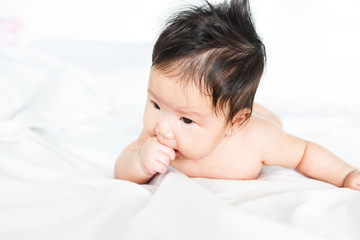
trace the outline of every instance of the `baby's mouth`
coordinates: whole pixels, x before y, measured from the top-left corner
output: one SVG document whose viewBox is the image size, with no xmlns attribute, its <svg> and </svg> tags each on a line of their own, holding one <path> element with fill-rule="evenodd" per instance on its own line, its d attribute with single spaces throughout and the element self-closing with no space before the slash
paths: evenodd
<svg viewBox="0 0 360 240">
<path fill-rule="evenodd" d="M 180 154 L 178 150 L 174 149 L 175 153 L 175 158 L 178 157 L 179 153 Z"/>
</svg>

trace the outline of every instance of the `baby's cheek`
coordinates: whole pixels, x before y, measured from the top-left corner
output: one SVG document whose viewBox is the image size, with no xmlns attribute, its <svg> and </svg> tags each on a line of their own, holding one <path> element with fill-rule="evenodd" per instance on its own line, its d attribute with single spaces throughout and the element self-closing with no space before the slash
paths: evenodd
<svg viewBox="0 0 360 240">
<path fill-rule="evenodd" d="M 147 133 L 151 136 L 155 136 L 155 129 L 153 124 L 151 124 L 151 122 L 144 120 L 144 128 Z"/>
<path fill-rule="evenodd" d="M 155 124 L 151 117 L 146 114 L 146 111 L 144 114 L 143 120 L 143 124 L 146 131 L 150 136 L 154 136 L 155 134 Z"/>
<path fill-rule="evenodd" d="M 192 139 L 188 141 L 187 142 L 186 146 L 184 149 L 183 155 L 190 159 L 199 159 L 204 158 L 209 155 L 209 147 L 207 143 L 205 142 L 200 141 L 196 139 Z"/>
</svg>

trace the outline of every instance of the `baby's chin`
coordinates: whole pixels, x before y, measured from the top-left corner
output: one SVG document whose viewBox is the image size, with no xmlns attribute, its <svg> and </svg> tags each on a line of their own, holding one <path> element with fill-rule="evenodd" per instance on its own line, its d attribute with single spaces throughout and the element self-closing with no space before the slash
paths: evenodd
<svg viewBox="0 0 360 240">
<path fill-rule="evenodd" d="M 202 159 L 197 156 L 193 156 L 189 154 L 185 154 L 185 156 L 183 153 L 176 149 L 174 149 L 175 153 L 175 160 L 197 160 Z"/>
<path fill-rule="evenodd" d="M 175 160 L 181 160 L 188 159 L 188 157 L 183 155 L 182 152 L 178 151 L 180 150 L 174 149 L 175 153 Z"/>
</svg>

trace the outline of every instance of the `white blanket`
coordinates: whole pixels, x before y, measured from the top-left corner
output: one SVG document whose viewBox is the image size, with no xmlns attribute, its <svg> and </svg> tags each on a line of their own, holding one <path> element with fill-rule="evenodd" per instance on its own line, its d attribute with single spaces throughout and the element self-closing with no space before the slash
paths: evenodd
<svg viewBox="0 0 360 240">
<path fill-rule="evenodd" d="M 0 99 L 6 108 L 0 108 L 0 239 L 100 239 L 340 239 L 360 239 L 360 193 L 349 189 L 338 188 L 332 185 L 305 177 L 294 171 L 277 167 L 265 167 L 258 180 L 238 181 L 190 178 L 173 169 L 166 173 L 156 176 L 150 184 L 139 185 L 113 178 L 113 166 L 117 156 L 125 146 L 136 138 L 141 128 L 141 119 L 146 90 L 149 61 L 134 57 L 134 50 L 149 56 L 149 46 L 110 46 L 97 52 L 98 56 L 91 59 L 79 53 L 104 45 L 80 43 L 66 46 L 67 52 L 56 43 L 57 48 L 42 43 L 33 47 L 38 51 L 0 51 L 0 85 L 9 87 L 0 89 Z M 329 110 L 325 102 L 319 105 L 294 99 L 283 101 L 275 97 L 265 97 L 262 102 L 281 116 L 288 131 L 317 142 L 325 146 L 353 165 L 360 168 L 359 137 L 360 129 L 358 104 L 340 103 Z M 12 96 L 23 96 L 15 101 L 8 99 Z M 38 52 L 46 52 L 54 57 L 46 56 Z M 300 107 L 289 107 L 289 102 Z M 36 57 L 37 63 L 30 61 Z M 135 96 L 136 91 L 142 92 Z"/>
</svg>

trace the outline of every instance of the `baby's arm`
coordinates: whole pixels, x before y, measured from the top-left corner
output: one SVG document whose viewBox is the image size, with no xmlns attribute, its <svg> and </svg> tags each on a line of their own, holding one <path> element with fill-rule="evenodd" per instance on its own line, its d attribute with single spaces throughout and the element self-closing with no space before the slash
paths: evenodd
<svg viewBox="0 0 360 240">
<path fill-rule="evenodd" d="M 115 164 L 115 178 L 120 179 L 126 180 L 141 184 L 149 181 L 156 172 L 162 173 L 166 172 L 168 166 L 171 160 L 175 160 L 175 151 L 168 147 L 159 143 L 156 137 L 151 137 L 143 130 L 138 139 L 125 148 L 118 158 Z"/>
<path fill-rule="evenodd" d="M 360 172 L 355 168 L 346 163 L 329 151 L 322 147 L 314 143 L 306 141 L 286 133 L 279 128 L 265 122 L 263 122 L 261 127 L 265 135 L 263 142 L 264 151 L 263 158 L 263 163 L 266 165 L 278 165 L 289 168 L 293 168 L 307 176 L 333 184 L 340 187 L 348 187 L 356 190 L 360 190 Z"/>
<path fill-rule="evenodd" d="M 331 183 L 340 187 L 348 187 L 353 189 L 360 190 L 360 175 L 356 174 L 352 176 L 352 173 L 357 170 L 343 161 L 335 155 L 329 151 L 322 147 L 314 143 L 306 142 L 306 147 L 302 158 L 296 168 L 296 170 L 308 176 Z M 351 178 L 347 178 L 353 176 Z"/>
</svg>

